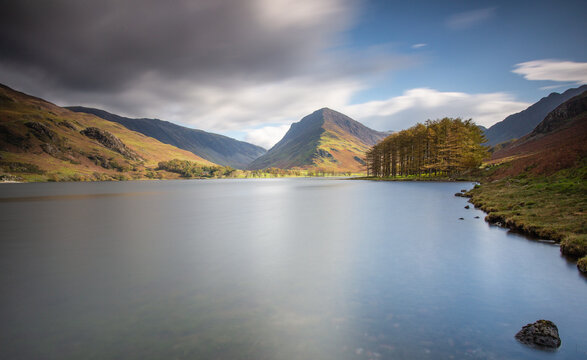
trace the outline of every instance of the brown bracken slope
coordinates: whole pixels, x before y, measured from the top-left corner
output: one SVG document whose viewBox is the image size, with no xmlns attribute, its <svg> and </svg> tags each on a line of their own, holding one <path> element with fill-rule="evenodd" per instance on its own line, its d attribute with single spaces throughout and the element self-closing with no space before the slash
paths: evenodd
<svg viewBox="0 0 587 360">
<path fill-rule="evenodd" d="M 526 172 L 531 174 L 548 176 L 560 170 L 572 167 L 587 156 L 587 91 L 562 104 L 553 111 L 529 134 L 494 153 L 490 163 L 498 164 L 510 161 L 510 166 L 500 168 L 491 176 L 495 178 L 502 178 L 508 176 L 514 176 Z"/>
</svg>

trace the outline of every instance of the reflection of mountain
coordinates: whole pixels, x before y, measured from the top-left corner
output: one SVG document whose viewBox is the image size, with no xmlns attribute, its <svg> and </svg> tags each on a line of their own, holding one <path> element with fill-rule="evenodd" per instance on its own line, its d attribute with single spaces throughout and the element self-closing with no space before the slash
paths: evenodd
<svg viewBox="0 0 587 360">
<path fill-rule="evenodd" d="M 220 165 L 229 166 L 236 168 L 244 168 L 252 161 L 266 152 L 266 150 L 258 146 L 221 135 L 184 127 L 169 122 L 156 119 L 134 119 L 123 117 L 97 109 L 81 107 L 68 107 L 73 111 L 93 114 L 107 120 L 119 123 L 127 128 L 141 133 L 154 138 L 164 143 L 172 145 L 191 152 L 205 159 Z"/>
<path fill-rule="evenodd" d="M 318 168 L 337 171 L 364 171 L 364 165 L 363 158 L 366 151 L 372 146 L 388 134 L 376 131 L 369 128 L 343 114 L 327 108 L 323 108 L 305 117 L 300 121 L 293 124 L 283 138 L 264 155 L 255 160 L 248 167 L 252 169 L 259 169 L 271 167 L 286 168 Z"/>
</svg>

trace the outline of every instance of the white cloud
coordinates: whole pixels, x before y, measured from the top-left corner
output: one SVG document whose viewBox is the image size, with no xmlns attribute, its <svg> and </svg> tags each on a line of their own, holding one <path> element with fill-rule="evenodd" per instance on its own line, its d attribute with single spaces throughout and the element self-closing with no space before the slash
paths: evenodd
<svg viewBox="0 0 587 360">
<path fill-rule="evenodd" d="M 566 87 L 566 88 L 571 87 L 577 85 L 574 83 L 561 83 L 563 84 L 559 84 L 553 85 L 540 87 L 540 90 L 552 90 L 554 89 Z"/>
<path fill-rule="evenodd" d="M 224 84 L 197 84 L 172 82 L 168 83 L 159 82 L 156 78 L 144 79 L 141 86 L 135 86 L 126 92 L 120 101 L 120 110 L 130 105 L 133 108 L 140 108 L 141 113 L 126 114 L 133 117 L 152 117 L 156 114 L 166 120 L 201 129 L 216 132 L 237 131 L 254 128 L 268 124 L 289 124 L 322 107 L 340 107 L 349 102 L 352 95 L 364 88 L 362 84 L 351 76 L 346 77 L 342 76 L 338 79 L 324 79 L 310 76 L 293 78 L 280 81 L 255 83 L 247 82 Z"/>
<path fill-rule="evenodd" d="M 427 46 L 429 44 L 421 43 L 416 43 L 418 44 L 414 44 L 411 46 L 413 49 L 417 49 L 422 48 Z"/>
<path fill-rule="evenodd" d="M 496 11 L 496 7 L 490 7 L 492 8 L 487 8 L 464 12 L 456 14 L 448 18 L 445 23 L 448 28 L 455 30 L 459 30 L 466 29 L 483 22 L 489 19 L 495 15 Z"/>
<path fill-rule="evenodd" d="M 380 101 L 373 101 L 360 104 L 345 106 L 341 110 L 350 116 L 377 130 L 401 130 L 428 119 L 436 119 L 446 117 L 472 118 L 477 124 L 488 127 L 510 115 L 526 108 L 532 104 L 517 101 L 509 94 L 499 92 L 495 93 L 473 94 L 458 92 L 442 92 L 434 89 L 424 88 L 416 88 L 404 92 L 403 95 Z"/>
<path fill-rule="evenodd" d="M 523 75 L 526 80 L 546 80 L 560 82 L 572 82 L 573 84 L 580 85 L 587 84 L 587 62 L 578 62 L 550 59 L 545 59 L 543 60 L 537 60 L 520 63 L 515 65 L 515 69 L 511 72 L 518 74 Z"/>
<path fill-rule="evenodd" d="M 246 134 L 244 140 L 251 143 L 258 145 L 265 148 L 265 149 L 269 149 L 277 143 L 283 137 L 290 127 L 290 125 L 280 125 L 276 126 L 266 126 L 261 128 L 255 129 L 245 129 Z"/>
</svg>

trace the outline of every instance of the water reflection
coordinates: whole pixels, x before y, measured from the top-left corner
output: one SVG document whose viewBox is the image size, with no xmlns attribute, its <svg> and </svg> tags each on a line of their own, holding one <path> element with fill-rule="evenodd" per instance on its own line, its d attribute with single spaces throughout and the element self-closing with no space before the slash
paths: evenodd
<svg viewBox="0 0 587 360">
<path fill-rule="evenodd" d="M 0 303 L 2 349 L 8 358 L 33 359 L 99 358 L 334 359 L 552 358 L 571 359 L 583 356 L 586 280 L 557 256 L 557 246 L 530 241 L 484 223 L 481 211 L 463 208 L 466 200 L 452 196 L 463 184 L 382 183 L 312 179 L 273 179 L 267 180 L 185 181 L 83 184 L 33 184 L 0 187 L 0 197 L 40 198 L 44 201 L 1 201 L 0 284 L 5 291 Z M 513 338 L 519 327 L 538 318 L 547 318 L 558 323 L 564 345 L 557 353 L 543 354 L 518 345 Z"/>
</svg>

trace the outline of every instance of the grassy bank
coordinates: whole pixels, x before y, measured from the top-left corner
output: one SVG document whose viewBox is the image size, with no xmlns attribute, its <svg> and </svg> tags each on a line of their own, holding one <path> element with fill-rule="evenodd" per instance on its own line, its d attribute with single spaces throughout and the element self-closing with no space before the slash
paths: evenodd
<svg viewBox="0 0 587 360">
<path fill-rule="evenodd" d="M 576 258 L 582 258 L 577 265 L 583 272 L 587 270 L 587 165 L 572 169 L 567 169 L 547 177 L 533 177 L 523 174 L 516 177 L 490 181 L 482 181 L 482 186 L 477 186 L 466 194 L 471 197 L 471 202 L 477 207 L 488 213 L 486 220 L 493 223 L 497 223 L 519 232 L 539 238 L 554 240 L 561 243 L 561 253 Z"/>
</svg>

